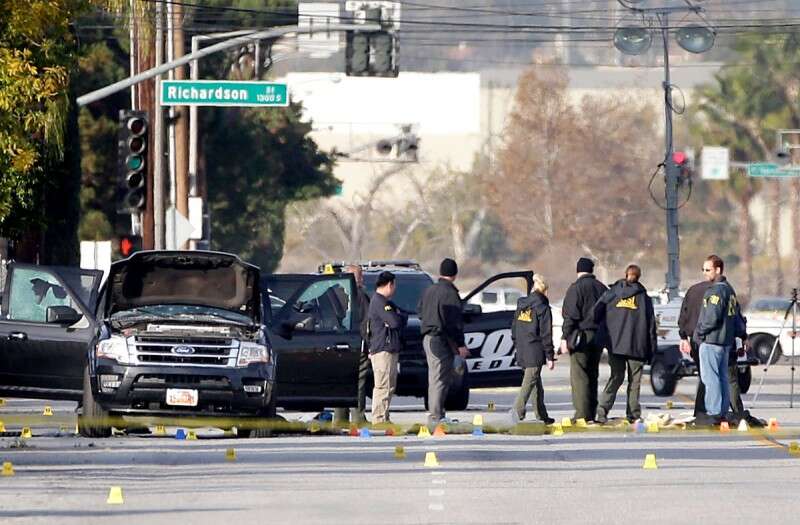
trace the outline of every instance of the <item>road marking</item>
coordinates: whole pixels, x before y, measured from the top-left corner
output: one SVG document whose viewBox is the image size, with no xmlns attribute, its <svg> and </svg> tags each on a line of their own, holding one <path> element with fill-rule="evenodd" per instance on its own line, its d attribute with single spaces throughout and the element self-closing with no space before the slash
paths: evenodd
<svg viewBox="0 0 800 525">
<path fill-rule="evenodd" d="M 441 485 L 446 484 L 446 480 L 444 479 L 433 479 L 432 482 L 433 484 L 437 484 Z"/>
<path fill-rule="evenodd" d="M 444 505 L 440 503 L 432 503 L 428 505 L 428 509 L 432 511 L 443 511 L 444 509 Z"/>
<path fill-rule="evenodd" d="M 440 497 L 444 496 L 445 492 L 443 489 L 429 489 L 428 492 L 429 497 Z"/>
</svg>

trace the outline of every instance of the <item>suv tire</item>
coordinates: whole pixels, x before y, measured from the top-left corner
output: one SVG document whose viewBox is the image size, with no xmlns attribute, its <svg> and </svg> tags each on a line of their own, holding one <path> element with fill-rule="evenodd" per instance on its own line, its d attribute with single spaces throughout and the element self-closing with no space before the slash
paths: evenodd
<svg viewBox="0 0 800 525">
<path fill-rule="evenodd" d="M 277 417 L 277 410 L 276 403 L 277 395 L 274 389 L 271 394 L 271 398 L 268 404 L 258 416 L 257 422 L 261 424 L 267 424 L 267 428 L 262 428 L 262 427 L 251 429 L 247 435 L 250 438 L 268 438 L 274 436 L 274 429 L 269 427 L 269 423 L 281 421 L 283 419 Z"/>
<path fill-rule="evenodd" d="M 751 346 L 752 350 L 761 364 L 766 364 L 769 359 L 775 340 L 773 336 L 761 334 L 752 339 Z M 775 364 L 783 353 L 779 342 L 769 364 Z"/>
<path fill-rule="evenodd" d="M 82 414 L 78 419 L 78 429 L 81 436 L 92 438 L 106 438 L 111 436 L 112 431 L 111 427 L 96 423 L 108 418 L 108 412 L 103 409 L 96 401 L 93 394 L 89 373 L 89 368 L 87 364 L 84 370 L 83 387 Z"/>
<path fill-rule="evenodd" d="M 747 366 L 743 368 L 737 368 L 737 379 L 739 387 L 741 394 L 746 394 L 751 386 L 752 378 L 752 366 Z"/>
<path fill-rule="evenodd" d="M 652 389 L 655 395 L 662 397 L 667 397 L 673 395 L 676 389 L 677 384 L 677 380 L 674 374 L 664 362 L 660 360 L 655 360 L 652 364 L 650 370 L 650 381 Z"/>
</svg>

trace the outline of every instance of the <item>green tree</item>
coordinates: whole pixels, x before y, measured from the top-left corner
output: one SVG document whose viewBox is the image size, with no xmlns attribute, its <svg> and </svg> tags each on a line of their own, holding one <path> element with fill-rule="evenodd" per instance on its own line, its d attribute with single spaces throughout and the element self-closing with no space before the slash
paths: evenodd
<svg viewBox="0 0 800 525">
<path fill-rule="evenodd" d="M 0 235 L 25 242 L 28 249 L 17 254 L 23 258 L 36 258 L 37 252 L 42 262 L 74 262 L 77 257 L 77 232 L 79 176 L 79 153 L 75 139 L 77 135 L 77 116 L 71 103 L 70 80 L 75 64 L 75 44 L 71 24 L 88 2 L 76 0 L 7 0 L 0 3 L 0 175 Z"/>
</svg>

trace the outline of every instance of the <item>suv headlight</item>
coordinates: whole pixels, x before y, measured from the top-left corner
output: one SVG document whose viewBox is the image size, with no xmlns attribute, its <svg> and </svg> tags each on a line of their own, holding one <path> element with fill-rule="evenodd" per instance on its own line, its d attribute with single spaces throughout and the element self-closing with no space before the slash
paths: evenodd
<svg viewBox="0 0 800 525">
<path fill-rule="evenodd" d="M 239 349 L 237 363 L 237 367 L 245 367 L 252 363 L 270 363 L 270 351 L 268 347 L 264 345 L 250 342 L 241 342 Z"/>
<path fill-rule="evenodd" d="M 127 339 L 121 336 L 111 336 L 110 338 L 99 341 L 96 347 L 96 356 L 114 360 L 121 364 L 131 364 L 130 354 L 128 348 Z"/>
</svg>

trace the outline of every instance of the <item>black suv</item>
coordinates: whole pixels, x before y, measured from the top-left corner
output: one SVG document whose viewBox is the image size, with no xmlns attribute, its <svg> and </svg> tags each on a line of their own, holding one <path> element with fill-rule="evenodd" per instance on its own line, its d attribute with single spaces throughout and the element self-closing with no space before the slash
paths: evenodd
<svg viewBox="0 0 800 525">
<path fill-rule="evenodd" d="M 83 435 L 97 437 L 110 435 L 109 415 L 136 416 L 217 416 L 274 417 L 278 387 L 285 401 L 304 397 L 342 402 L 337 391 L 327 384 L 340 381 L 326 356 L 301 350 L 282 356 L 284 349 L 273 351 L 263 324 L 259 269 L 230 254 L 196 251 L 185 252 L 144 251 L 112 264 L 106 285 L 100 290 L 102 271 L 13 264 L 8 265 L 0 321 L 0 395 L 75 400 L 83 405 L 78 427 Z M 343 378 L 357 374 L 357 359 L 349 369 L 337 369 Z"/>
<path fill-rule="evenodd" d="M 471 354 L 467 361 L 467 373 L 456 375 L 446 402 L 447 410 L 464 410 L 468 405 L 470 387 L 488 387 L 519 386 L 523 372 L 516 364 L 510 329 L 514 311 L 482 312 L 480 306 L 468 303 L 471 298 L 491 285 L 502 280 L 514 280 L 516 288 L 530 292 L 533 272 L 521 271 L 495 275 L 464 296 L 464 312 L 466 345 Z M 374 293 L 378 274 L 387 269 L 396 275 L 397 291 L 393 301 L 401 308 L 411 314 L 404 335 L 404 346 L 399 359 L 399 371 L 396 395 L 424 398 L 427 407 L 427 365 L 420 332 L 420 322 L 416 312 L 423 291 L 434 282 L 434 277 L 423 271 L 418 263 L 408 260 L 385 260 L 360 263 L 364 274 L 365 286 L 370 294 Z M 336 262 L 319 265 L 318 274 L 277 274 L 264 276 L 261 281 L 265 299 L 278 318 L 290 311 L 307 308 L 307 304 L 291 306 L 300 296 L 296 290 L 319 280 L 353 279 L 351 275 L 341 272 L 347 263 Z M 350 333 L 354 338 L 346 351 L 343 346 L 337 352 L 345 351 L 352 359 L 358 359 L 358 324 L 353 317 L 349 322 Z M 291 327 L 281 327 L 273 320 L 271 330 L 291 331 Z M 356 375 L 347 380 L 355 395 Z M 324 338 L 326 330 L 314 329 L 314 333 Z M 304 408 L 317 409 L 327 405 L 317 404 Z M 282 338 L 272 338 L 276 349 Z M 308 337 L 308 330 L 302 329 L 302 334 Z M 328 338 L 336 332 L 327 331 Z"/>
</svg>

